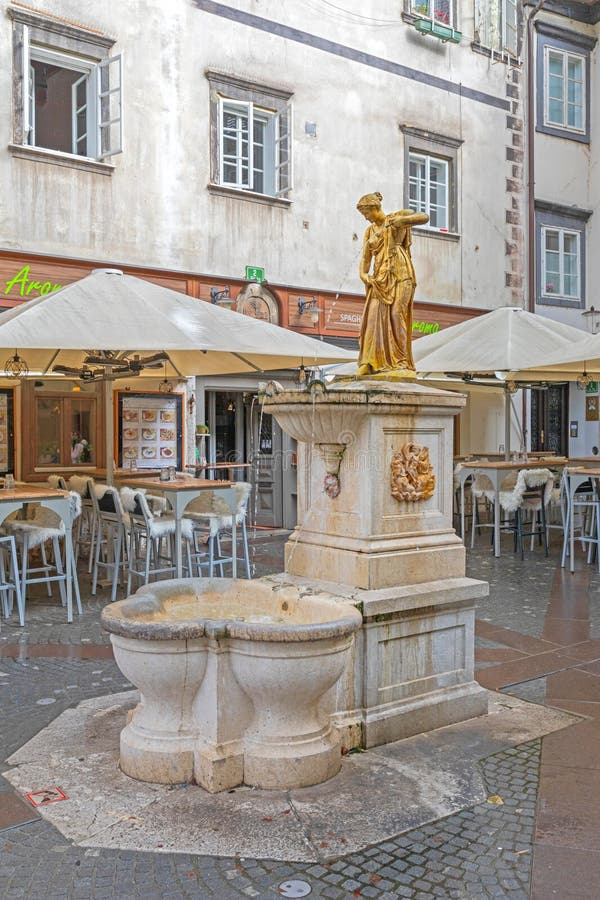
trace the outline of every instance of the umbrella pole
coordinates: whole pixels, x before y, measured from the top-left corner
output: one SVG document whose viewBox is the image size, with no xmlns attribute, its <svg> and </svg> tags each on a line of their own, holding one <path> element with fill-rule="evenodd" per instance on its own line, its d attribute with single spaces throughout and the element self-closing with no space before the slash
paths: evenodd
<svg viewBox="0 0 600 900">
<path fill-rule="evenodd" d="M 108 367 L 106 373 L 104 385 L 105 413 L 105 437 L 106 459 L 106 481 L 108 485 L 113 486 L 114 470 L 114 431 L 113 408 L 112 385 L 112 367 Z"/>
<path fill-rule="evenodd" d="M 505 460 L 510 460 L 510 450 L 511 428 L 511 396 L 509 391 L 505 387 L 505 436 L 504 440 Z"/>
</svg>

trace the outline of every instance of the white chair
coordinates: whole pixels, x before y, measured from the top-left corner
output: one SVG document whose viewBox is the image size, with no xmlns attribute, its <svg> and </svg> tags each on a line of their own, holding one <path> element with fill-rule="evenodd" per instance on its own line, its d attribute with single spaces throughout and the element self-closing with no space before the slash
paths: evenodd
<svg viewBox="0 0 600 900">
<path fill-rule="evenodd" d="M 50 487 L 56 490 L 68 490 L 67 484 L 65 478 L 60 475 L 48 475 L 47 482 Z"/>
<path fill-rule="evenodd" d="M 223 556 L 221 552 L 221 538 L 225 535 L 232 534 L 233 516 L 228 504 L 215 492 L 209 491 L 187 505 L 185 517 L 194 520 L 194 559 L 199 562 L 203 558 L 199 550 L 199 541 L 204 537 L 208 542 L 209 553 L 208 557 L 210 577 L 214 574 L 214 565 L 218 566 L 222 578 L 224 564 L 233 562 L 234 554 L 237 554 L 237 547 L 232 546 L 231 556 Z M 241 533 L 243 549 L 243 556 L 240 561 L 244 561 L 247 579 L 251 577 L 246 521 L 247 517 L 247 508 L 252 486 L 249 482 L 235 482 L 232 487 L 236 495 L 236 503 L 235 522 Z"/>
<path fill-rule="evenodd" d="M 86 548 L 88 555 L 88 572 L 91 573 L 93 564 L 97 523 L 92 500 L 92 494 L 94 487 L 94 479 L 90 476 L 72 475 L 69 480 L 69 490 L 79 493 L 82 499 L 82 513 L 78 521 L 78 526 L 75 541 L 75 556 L 78 561 L 81 548 Z"/>
<path fill-rule="evenodd" d="M 471 485 L 472 505 L 472 515 L 471 548 L 473 548 L 476 528 L 480 530 L 483 527 L 494 528 L 493 521 L 487 522 L 482 522 L 479 510 L 479 500 L 483 499 L 487 505 L 493 507 L 495 503 L 495 493 L 493 484 L 489 477 L 482 472 L 477 472 L 474 480 Z M 512 490 L 516 482 L 517 476 L 516 472 L 512 471 L 502 480 L 500 487 L 500 492 L 507 492 Z"/>
<path fill-rule="evenodd" d="M 132 578 L 143 580 L 144 584 L 148 584 L 151 577 L 163 574 L 175 575 L 175 537 L 176 523 L 174 514 L 157 516 L 152 511 L 145 493 L 141 490 L 136 491 L 129 488 L 121 488 L 121 500 L 124 511 L 129 515 L 129 554 L 127 588 L 127 594 L 131 593 Z M 193 523 L 189 520 L 183 519 L 181 523 L 182 538 L 186 546 L 187 572 L 191 578 L 192 572 L 191 544 L 193 533 Z"/>
<path fill-rule="evenodd" d="M 61 553 L 60 542 L 65 539 L 66 531 L 65 524 L 58 514 L 52 510 L 41 506 L 36 508 L 32 519 L 6 521 L 6 527 L 13 536 L 21 554 L 21 589 L 23 609 L 26 601 L 27 585 L 46 582 L 51 594 L 51 584 L 58 581 L 62 605 L 66 605 L 65 585 L 67 577 Z M 78 612 L 82 613 L 81 601 L 73 546 L 71 542 L 71 571 Z M 81 513 L 81 496 L 75 492 L 69 492 L 73 523 Z M 42 565 L 37 567 L 29 567 L 29 552 L 39 546 L 43 552 Z M 44 552 L 46 542 L 52 542 L 54 560 L 53 565 L 48 561 Z"/>
<path fill-rule="evenodd" d="M 512 528 L 514 532 L 514 550 L 519 549 L 521 558 L 524 559 L 524 536 L 531 536 L 533 545 L 533 540 L 537 535 L 544 547 L 545 556 L 548 557 L 548 533 L 546 521 L 546 508 L 550 501 L 554 484 L 554 475 L 549 469 L 545 468 L 537 469 L 523 469 L 519 470 L 514 487 L 510 490 L 500 490 L 499 495 L 500 506 L 505 513 L 514 514 L 514 522 Z M 528 512 L 531 516 L 530 531 L 524 530 L 525 516 Z"/>
<path fill-rule="evenodd" d="M 565 568 L 567 556 L 570 556 L 570 571 L 574 572 L 574 553 L 575 531 L 579 532 L 576 539 L 580 542 L 583 550 L 588 544 L 588 564 L 591 560 L 593 551 L 596 547 L 598 567 L 600 572 L 600 496 L 597 480 L 580 474 L 570 473 L 566 467 L 563 472 L 561 484 L 561 493 L 563 505 L 563 543 L 561 561 L 561 566 Z M 577 516 L 579 521 L 575 522 Z"/>
<path fill-rule="evenodd" d="M 99 570 L 104 569 L 111 574 L 111 603 L 116 600 L 120 571 L 127 571 L 129 555 L 129 516 L 124 512 L 118 490 L 107 485 L 95 484 L 92 490 L 92 502 L 97 531 L 94 549 L 91 594 L 96 595 Z"/>
<path fill-rule="evenodd" d="M 9 617 L 12 612 L 14 601 L 14 596 L 16 596 L 20 625 L 24 627 L 24 606 L 20 583 L 18 562 L 15 541 L 13 535 L 0 536 L 0 588 L 2 611 L 5 618 Z"/>
</svg>

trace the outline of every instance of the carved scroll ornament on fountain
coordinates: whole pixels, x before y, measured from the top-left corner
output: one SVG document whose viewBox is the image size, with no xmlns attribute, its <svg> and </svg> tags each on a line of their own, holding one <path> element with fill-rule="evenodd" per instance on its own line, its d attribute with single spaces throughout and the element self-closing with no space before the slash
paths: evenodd
<svg viewBox="0 0 600 900">
<path fill-rule="evenodd" d="M 347 448 L 355 443 L 362 418 L 367 414 L 367 405 L 363 398 L 354 399 L 351 405 L 342 402 L 336 391 L 329 391 L 321 381 L 313 381 L 305 391 L 281 390 L 265 391 L 265 411 L 272 413 L 285 432 L 295 439 L 316 448 L 325 465 L 323 489 L 328 498 L 335 499 L 341 492 L 340 467 Z"/>
</svg>

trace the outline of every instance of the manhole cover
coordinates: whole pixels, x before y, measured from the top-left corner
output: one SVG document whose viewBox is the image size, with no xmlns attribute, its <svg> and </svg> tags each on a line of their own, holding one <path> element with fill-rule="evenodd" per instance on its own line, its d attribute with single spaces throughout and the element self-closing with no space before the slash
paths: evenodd
<svg viewBox="0 0 600 900">
<path fill-rule="evenodd" d="M 306 896 L 311 893 L 311 886 L 305 881 L 295 879 L 286 881 L 280 884 L 278 890 L 282 896 L 290 898 L 301 898 Z"/>
</svg>

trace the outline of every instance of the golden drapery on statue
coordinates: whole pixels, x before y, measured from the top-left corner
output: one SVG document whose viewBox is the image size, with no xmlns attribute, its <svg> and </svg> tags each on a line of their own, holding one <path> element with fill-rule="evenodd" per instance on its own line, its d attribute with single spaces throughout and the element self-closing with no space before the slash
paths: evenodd
<svg viewBox="0 0 600 900">
<path fill-rule="evenodd" d="M 366 299 L 359 342 L 359 360 L 358 377 L 375 374 L 408 379 L 416 377 L 412 353 L 412 314 L 416 280 L 410 252 L 411 238 L 411 226 L 426 223 L 429 219 L 428 215 L 405 209 L 386 215 L 381 208 L 382 194 L 376 192 L 362 197 L 356 207 L 371 224 L 365 231 L 359 274 L 366 287 Z"/>
</svg>

